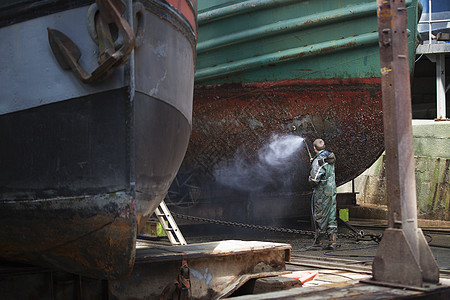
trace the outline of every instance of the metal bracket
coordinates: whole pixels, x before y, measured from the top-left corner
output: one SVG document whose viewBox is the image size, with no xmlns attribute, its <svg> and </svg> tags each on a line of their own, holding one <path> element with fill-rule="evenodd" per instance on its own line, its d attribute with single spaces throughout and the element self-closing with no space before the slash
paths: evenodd
<svg viewBox="0 0 450 300">
<path fill-rule="evenodd" d="M 180 271 L 175 282 L 168 284 L 164 289 L 162 293 L 158 299 L 164 300 L 173 299 L 184 300 L 188 300 L 192 298 L 191 290 L 190 271 L 187 262 L 186 254 L 184 253 L 182 254 L 183 258 L 181 264 Z"/>
<path fill-rule="evenodd" d="M 178 276 L 178 281 L 177 285 L 178 297 L 179 300 L 186 300 L 191 299 L 191 289 L 190 274 L 190 270 L 188 266 L 186 258 L 182 259 L 182 264 L 180 268 L 180 272 Z"/>
</svg>

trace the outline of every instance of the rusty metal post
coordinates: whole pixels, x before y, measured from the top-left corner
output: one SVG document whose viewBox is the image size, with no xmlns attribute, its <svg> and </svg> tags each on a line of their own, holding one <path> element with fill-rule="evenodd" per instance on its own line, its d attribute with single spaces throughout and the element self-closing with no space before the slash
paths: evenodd
<svg viewBox="0 0 450 300">
<path fill-rule="evenodd" d="M 407 17 L 405 0 L 377 0 L 380 58 L 383 104 L 386 163 L 386 184 L 389 216 L 388 225 L 373 264 L 373 277 L 374 281 L 420 286 L 425 282 L 439 282 L 439 270 L 432 253 L 421 231 L 417 225 L 416 191 L 415 180 L 415 164 L 413 154 L 413 146 L 411 114 L 410 77 L 408 58 L 407 29 Z"/>
</svg>

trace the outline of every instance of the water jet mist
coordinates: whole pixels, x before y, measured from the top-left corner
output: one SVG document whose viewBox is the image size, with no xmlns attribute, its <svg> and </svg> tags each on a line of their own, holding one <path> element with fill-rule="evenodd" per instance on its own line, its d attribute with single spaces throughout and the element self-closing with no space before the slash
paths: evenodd
<svg viewBox="0 0 450 300">
<path fill-rule="evenodd" d="M 263 191 L 274 192 L 281 190 L 285 192 L 291 189 L 293 175 L 300 165 L 298 162 L 300 158 L 299 153 L 303 146 L 304 138 L 294 135 L 273 135 L 265 145 L 258 150 L 256 157 L 249 159 L 248 157 L 237 152 L 234 159 L 217 167 L 214 171 L 214 176 L 217 182 L 225 186 L 242 191 L 253 192 Z"/>
</svg>

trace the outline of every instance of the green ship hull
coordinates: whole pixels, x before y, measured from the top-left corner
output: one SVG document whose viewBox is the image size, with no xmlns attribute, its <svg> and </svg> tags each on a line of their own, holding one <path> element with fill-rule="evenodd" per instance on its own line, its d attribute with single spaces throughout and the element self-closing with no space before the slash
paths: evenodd
<svg viewBox="0 0 450 300">
<path fill-rule="evenodd" d="M 374 162 L 384 150 L 382 106 L 376 1 L 368 0 L 326 0 L 304 1 L 281 0 L 275 1 L 217 1 L 198 1 L 199 40 L 197 46 L 197 65 L 194 94 L 193 127 L 190 142 L 177 186 L 172 186 L 172 202 L 198 201 L 202 199 L 217 199 L 232 188 L 217 177 L 219 168 L 233 164 L 239 154 L 239 160 L 248 162 L 257 161 L 259 152 L 274 134 L 282 135 L 291 134 L 303 137 L 311 148 L 313 139 L 320 138 L 325 140 L 328 149 L 337 155 L 336 170 L 337 184 L 342 184 L 356 177 Z M 251 185 L 261 185 L 258 191 L 260 195 L 286 195 L 290 198 L 310 193 L 312 188 L 308 185 L 309 159 L 307 151 L 301 151 L 293 164 L 281 174 L 273 173 L 271 184 L 264 186 L 264 180 L 256 175 L 248 183 L 248 193 L 255 193 Z M 418 1 L 407 1 L 410 66 L 413 70 L 420 10 Z"/>
</svg>

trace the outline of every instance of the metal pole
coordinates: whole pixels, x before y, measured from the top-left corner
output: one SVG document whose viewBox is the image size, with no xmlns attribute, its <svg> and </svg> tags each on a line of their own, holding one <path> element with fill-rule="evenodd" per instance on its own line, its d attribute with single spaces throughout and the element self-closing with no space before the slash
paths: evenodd
<svg viewBox="0 0 450 300">
<path fill-rule="evenodd" d="M 415 166 L 413 148 L 409 61 L 408 56 L 407 27 L 407 14 L 405 0 L 377 0 L 381 77 L 383 105 L 386 161 L 386 187 L 388 206 L 388 228 L 385 233 L 373 263 L 373 276 L 375 281 L 396 283 L 419 286 L 425 281 L 439 281 L 439 271 L 430 250 L 417 226 L 417 219 L 415 173 Z"/>
<path fill-rule="evenodd" d="M 446 119 L 446 96 L 445 91 L 446 93 L 445 80 L 445 54 L 436 54 L 436 80 L 437 114 L 437 119 Z"/>
<path fill-rule="evenodd" d="M 432 38 L 431 39 L 432 29 L 432 15 L 431 17 L 432 11 L 431 7 L 432 3 L 431 5 L 431 0 L 427 1 L 429 2 L 429 27 L 428 25 L 429 31 L 429 44 L 431 44 Z"/>
</svg>

